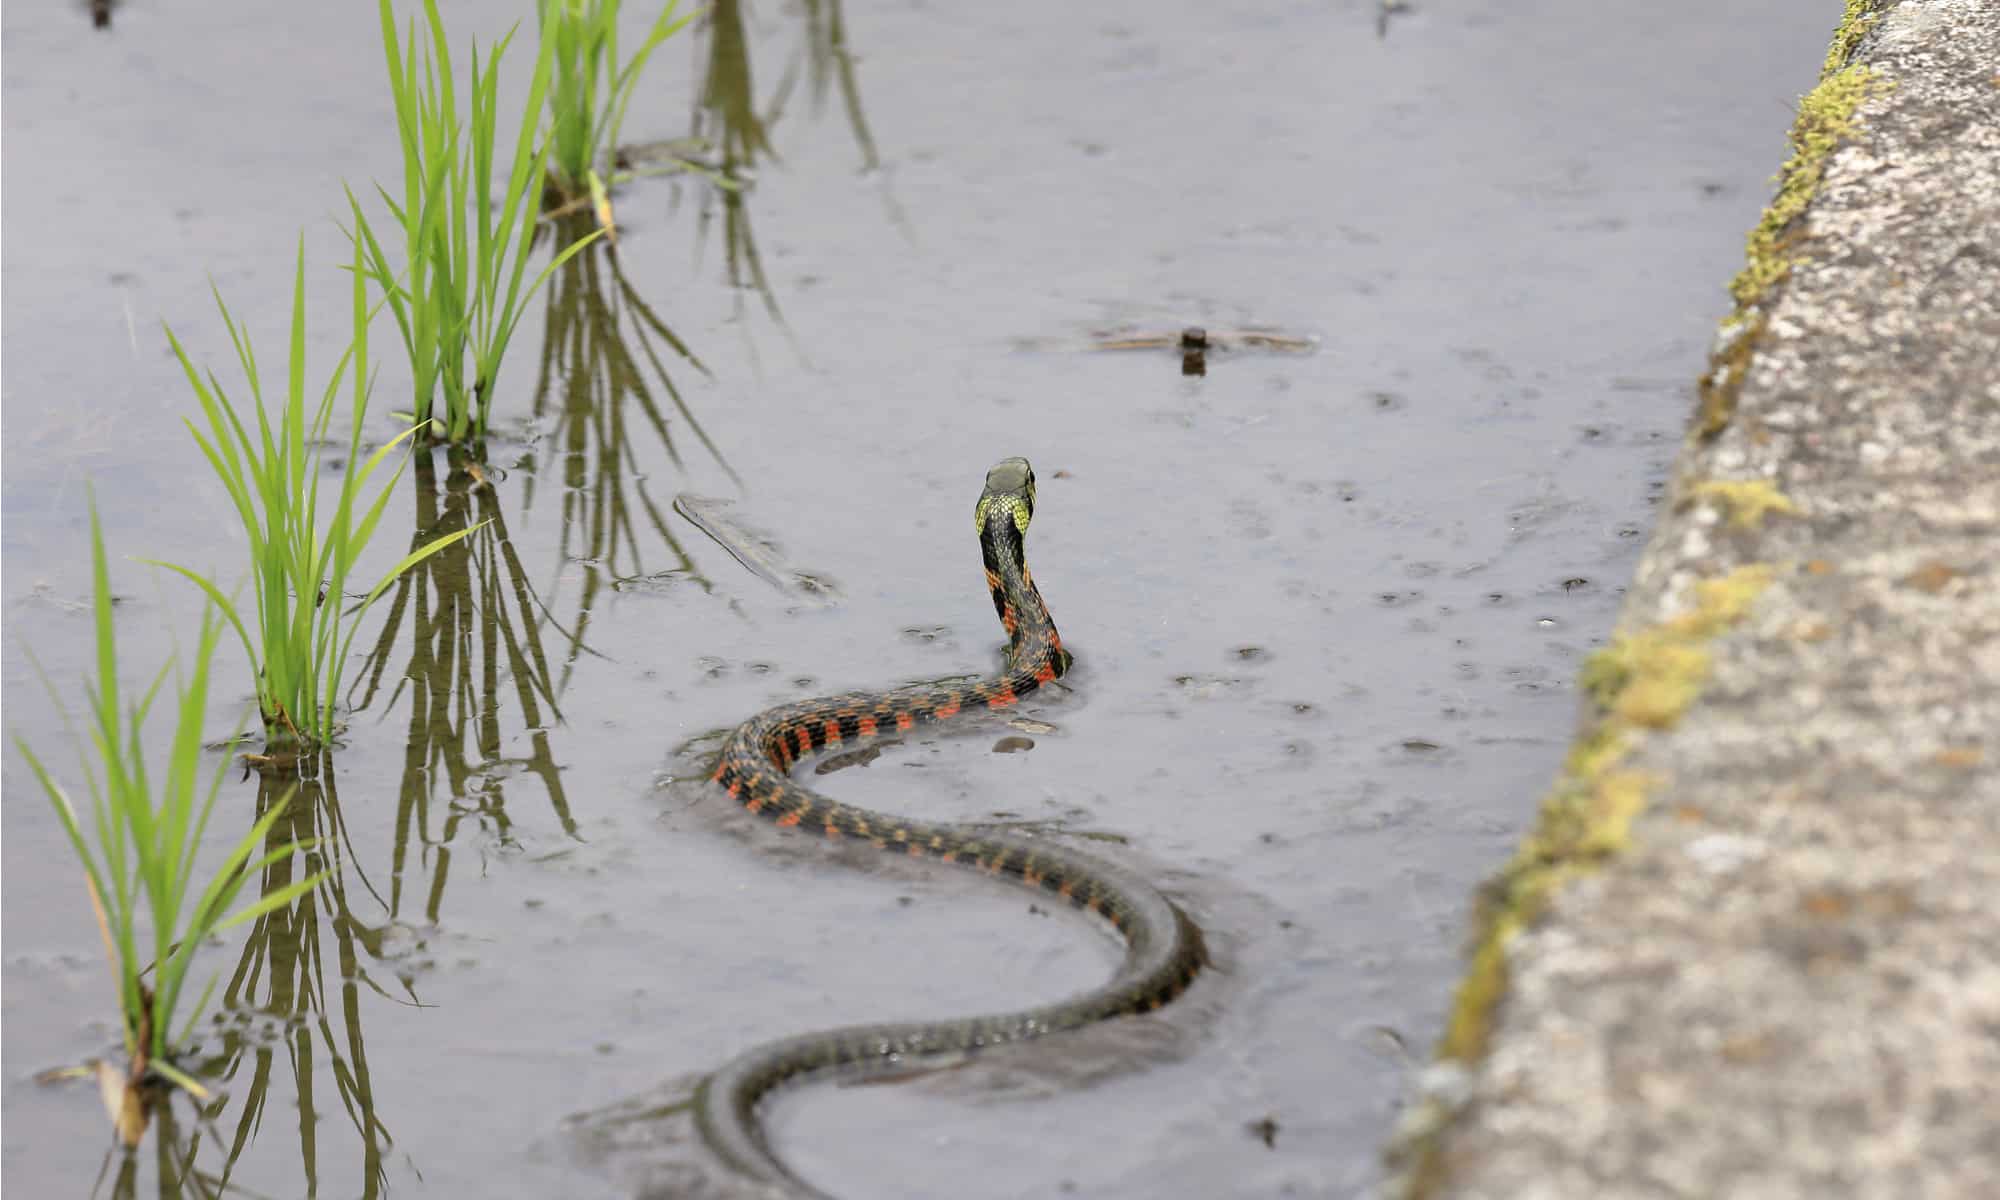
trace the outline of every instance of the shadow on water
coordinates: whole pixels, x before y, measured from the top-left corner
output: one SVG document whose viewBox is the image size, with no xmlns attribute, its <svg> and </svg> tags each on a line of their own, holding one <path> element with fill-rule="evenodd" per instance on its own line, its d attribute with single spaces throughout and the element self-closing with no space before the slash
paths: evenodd
<svg viewBox="0 0 2000 1200">
<path fill-rule="evenodd" d="M 577 653 L 585 650 L 589 618 L 605 587 L 631 591 L 664 590 L 686 583 L 709 588 L 668 522 L 669 502 L 649 494 L 634 425 L 651 431 L 676 470 L 686 471 L 682 449 L 688 432 L 740 488 L 742 482 L 695 415 L 673 372 L 683 368 L 706 373 L 704 365 L 634 289 L 611 246 L 594 246 L 565 263 L 547 285 L 543 352 L 534 400 L 535 449 L 523 459 L 522 511 L 533 508 L 541 476 L 540 453 L 560 456 L 561 520 L 557 571 L 564 575 L 572 563 L 581 565 L 581 584 L 569 637 L 574 650 L 566 657 L 556 694 L 567 688 Z M 651 555 L 654 536 L 666 551 L 666 564 Z M 676 418 L 685 431 L 676 437 Z M 564 228 L 557 239 L 574 235 Z"/>
<path fill-rule="evenodd" d="M 483 469 L 461 450 L 452 449 L 444 488 L 438 486 L 435 450 L 421 450 L 414 456 L 415 520 L 412 548 L 471 525 L 475 532 L 426 559 L 399 578 L 380 634 L 348 695 L 357 714 L 376 702 L 407 622 L 410 637 L 407 662 L 383 701 L 385 710 L 409 695 L 408 732 L 396 823 L 389 913 L 400 918 L 404 911 L 403 883 L 414 844 L 427 875 L 423 920 L 438 921 L 451 862 L 451 844 L 469 817 L 501 845 L 511 840 L 506 791 L 508 780 L 525 775 L 537 780 L 566 835 L 577 830 L 550 746 L 549 729 L 561 717 L 542 632 L 546 625 L 568 644 L 567 662 L 581 649 L 581 632 L 566 632 L 542 608 L 508 533 L 501 504 Z M 528 745 L 524 756 L 505 755 L 508 731 L 501 715 L 509 689 Z M 447 801 L 440 821 L 435 791 L 442 781 Z"/>
</svg>

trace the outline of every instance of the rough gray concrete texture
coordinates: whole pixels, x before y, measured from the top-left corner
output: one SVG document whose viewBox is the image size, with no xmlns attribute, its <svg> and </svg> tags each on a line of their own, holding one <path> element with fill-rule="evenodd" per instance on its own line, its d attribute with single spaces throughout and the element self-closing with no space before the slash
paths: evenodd
<svg viewBox="0 0 2000 1200">
<path fill-rule="evenodd" d="M 1907 0 L 1885 12 L 1856 57 L 1887 83 L 1862 103 L 1852 141 L 1835 152 L 1806 222 L 1803 262 L 1765 303 L 1769 318 L 1729 428 L 1683 454 L 1680 495 L 1704 480 L 1768 480 L 1801 510 L 1739 531 L 1706 501 L 1664 511 L 1620 621 L 1628 632 L 1684 612 L 1694 583 L 1747 563 L 1771 563 L 1776 579 L 1743 624 L 1712 644 L 1713 675 L 1677 725 L 1644 737 L 1627 765 L 1658 777 L 1628 852 L 1560 893 L 1545 917 L 1509 945 L 1511 980 L 1483 1063 L 1431 1070 L 1431 1094 L 1453 1093 L 1430 1195 L 1521 1200 L 1562 1197 L 2000 1197 L 2000 1 Z"/>
</svg>

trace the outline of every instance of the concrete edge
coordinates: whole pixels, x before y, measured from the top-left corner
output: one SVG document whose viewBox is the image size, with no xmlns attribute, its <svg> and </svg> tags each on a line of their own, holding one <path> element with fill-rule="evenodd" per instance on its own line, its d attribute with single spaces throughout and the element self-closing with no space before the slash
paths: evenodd
<svg viewBox="0 0 2000 1200">
<path fill-rule="evenodd" d="M 1854 113 L 1880 81 L 1856 57 L 1869 31 L 1895 0 L 1846 0 L 1845 14 L 1834 34 L 1817 86 L 1800 99 L 1795 121 L 1787 139 L 1792 151 L 1775 178 L 1776 194 L 1747 238 L 1745 265 L 1728 284 L 1736 309 L 1722 322 L 1707 372 L 1698 381 L 1699 405 L 1693 432 L 1710 440 L 1730 424 L 1743 380 L 1765 328 L 1769 299 L 1804 255 L 1798 237 L 1806 210 L 1819 189 L 1828 157 L 1853 130 Z"/>
<path fill-rule="evenodd" d="M 1470 1095 L 1472 1068 L 1486 1056 L 1493 1015 L 1508 991 L 1508 942 L 1542 913 L 1556 893 L 1573 880 L 1603 867 L 1624 848 L 1633 821 L 1646 809 L 1653 778 L 1621 766 L 1649 731 L 1671 726 L 1698 696 L 1710 670 L 1707 644 L 1739 624 L 1774 577 L 1775 565 L 1752 563 L 1698 585 L 1692 606 L 1666 621 L 1629 628 L 1631 614 L 1622 617 L 1611 644 L 1586 658 L 1578 677 L 1585 704 L 1577 735 L 1533 825 L 1507 863 L 1475 893 L 1465 972 L 1459 982 L 1430 1066 L 1419 1074 L 1415 1095 L 1385 1147 L 1385 1194 L 1409 1200 L 1427 1200 L 1447 1181 L 1441 1138 Z M 1739 391 L 1758 350 L 1772 300 L 1806 254 L 1797 237 L 1832 153 L 1854 132 L 1855 113 L 1879 83 L 1857 56 L 1878 19 L 1899 0 L 1846 0 L 1816 86 L 1801 99 L 1788 139 L 1791 151 L 1775 179 L 1776 192 L 1747 238 L 1745 265 L 1728 285 L 1736 307 L 1721 323 L 1707 370 L 1697 382 L 1698 403 L 1675 475 L 1672 508 L 1711 503 L 1736 528 L 1753 528 L 1769 516 L 1794 513 L 1792 503 L 1770 483 L 1694 479 L 1689 452 L 1729 427 Z"/>
</svg>

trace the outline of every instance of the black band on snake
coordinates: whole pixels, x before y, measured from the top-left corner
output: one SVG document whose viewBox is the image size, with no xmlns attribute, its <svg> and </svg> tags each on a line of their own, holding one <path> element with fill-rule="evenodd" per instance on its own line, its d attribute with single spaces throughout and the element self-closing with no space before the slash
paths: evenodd
<svg viewBox="0 0 2000 1200">
<path fill-rule="evenodd" d="M 879 693 L 852 693 L 773 708 L 742 724 L 729 738 L 712 779 L 746 809 L 779 825 L 963 865 L 1046 892 L 1107 920 L 1127 942 L 1124 962 L 1114 977 L 1101 987 L 1059 1002 L 1012 1012 L 945 1021 L 867 1025 L 806 1034 L 756 1047 L 721 1068 L 702 1083 L 694 1104 L 701 1137 L 728 1165 L 780 1195 L 821 1195 L 786 1169 L 767 1142 L 755 1116 L 760 1101 L 776 1087 L 825 1071 L 905 1068 L 931 1056 L 956 1054 L 1075 1029 L 1104 1019 L 1156 1009 L 1182 992 L 1205 963 L 1199 932 L 1158 890 L 1122 867 L 1059 845 L 948 825 L 917 822 L 828 800 L 790 781 L 788 769 L 813 752 L 943 720 L 973 708 L 1004 709 L 1064 673 L 1071 662 L 1025 563 L 1023 547 L 1035 500 L 1034 476 L 1026 459 L 1009 458 L 990 470 L 975 513 L 989 589 L 1009 642 L 1000 674 L 959 686 L 918 685 Z"/>
</svg>

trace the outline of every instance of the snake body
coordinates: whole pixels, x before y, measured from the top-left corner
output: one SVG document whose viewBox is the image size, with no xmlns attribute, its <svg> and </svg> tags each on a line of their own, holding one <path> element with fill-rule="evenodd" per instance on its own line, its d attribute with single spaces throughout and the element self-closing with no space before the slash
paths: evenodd
<svg viewBox="0 0 2000 1200">
<path fill-rule="evenodd" d="M 773 1089 L 825 1071 L 886 1069 L 1075 1029 L 1104 1019 L 1156 1009 L 1182 992 L 1205 963 L 1199 930 L 1154 887 L 1125 868 L 1063 846 L 955 826 L 915 821 L 832 801 L 789 780 L 789 768 L 811 753 L 941 721 L 978 708 L 1002 711 L 1066 672 L 1071 660 L 1024 561 L 1024 540 L 1035 502 L 1034 476 L 1026 459 L 1009 458 L 990 470 L 975 514 L 991 597 L 1009 640 L 1001 673 L 962 685 L 918 685 L 880 692 L 850 693 L 771 708 L 736 728 L 725 745 L 712 780 L 746 810 L 783 826 L 973 868 L 1058 897 L 1109 922 L 1127 943 L 1123 965 L 1103 986 L 1058 1002 L 1014 1011 L 953 1020 L 866 1025 L 805 1034 L 752 1048 L 707 1077 L 698 1091 L 694 1110 L 701 1137 L 730 1167 L 781 1196 L 821 1196 L 784 1166 L 759 1128 L 757 1106 Z"/>
</svg>

